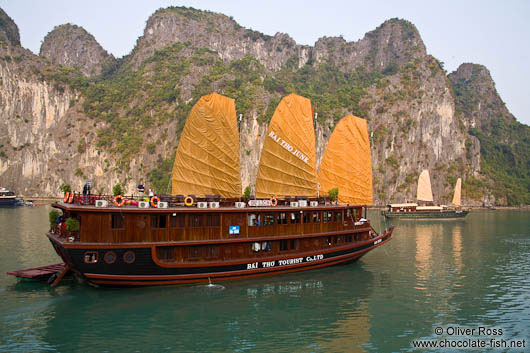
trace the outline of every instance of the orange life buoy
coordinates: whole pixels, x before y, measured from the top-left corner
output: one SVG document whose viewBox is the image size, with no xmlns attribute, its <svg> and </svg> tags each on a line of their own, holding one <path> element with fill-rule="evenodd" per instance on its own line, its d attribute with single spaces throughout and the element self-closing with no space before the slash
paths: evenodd
<svg viewBox="0 0 530 353">
<path fill-rule="evenodd" d="M 156 208 L 157 207 L 159 202 L 160 202 L 160 198 L 157 196 L 153 196 L 152 198 L 151 196 L 150 202 L 151 206 Z M 156 204 L 155 202 L 156 200 Z"/>
<path fill-rule="evenodd" d="M 192 197 L 188 196 L 184 199 L 184 204 L 189 207 L 190 206 L 192 206 L 194 202 Z"/>
<path fill-rule="evenodd" d="M 68 199 L 68 203 L 73 203 L 74 197 L 74 192 L 71 192 Z"/>
<path fill-rule="evenodd" d="M 66 192 L 64 196 L 64 203 L 66 203 L 68 201 L 70 194 L 69 192 Z"/>
<path fill-rule="evenodd" d="M 278 202 L 276 198 L 272 197 L 270 199 L 271 206 L 275 207 L 276 205 L 277 207 Z"/>
<path fill-rule="evenodd" d="M 114 205 L 118 207 L 122 207 L 124 205 L 125 201 L 125 199 L 120 195 L 116 195 L 118 196 L 115 196 L 113 201 Z M 118 199 L 120 199 L 120 202 L 118 202 Z"/>
</svg>

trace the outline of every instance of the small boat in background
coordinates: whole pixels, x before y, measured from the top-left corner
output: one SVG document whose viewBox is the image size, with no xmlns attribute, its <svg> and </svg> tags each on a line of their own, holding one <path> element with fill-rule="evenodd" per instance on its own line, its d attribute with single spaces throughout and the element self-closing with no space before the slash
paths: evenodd
<svg viewBox="0 0 530 353">
<path fill-rule="evenodd" d="M 0 191 L 0 207 L 6 207 L 17 206 L 18 204 L 18 200 L 14 192 L 11 191 L 1 186 Z"/>
<path fill-rule="evenodd" d="M 440 205 L 434 205 L 429 173 L 428 170 L 423 170 L 418 179 L 417 200 L 424 201 L 423 206 L 416 203 L 388 204 L 387 210 L 382 211 L 382 215 L 387 218 L 402 219 L 460 219 L 465 217 L 470 211 L 461 209 L 461 178 L 458 178 L 456 183 L 452 202 L 452 206 Z"/>
</svg>

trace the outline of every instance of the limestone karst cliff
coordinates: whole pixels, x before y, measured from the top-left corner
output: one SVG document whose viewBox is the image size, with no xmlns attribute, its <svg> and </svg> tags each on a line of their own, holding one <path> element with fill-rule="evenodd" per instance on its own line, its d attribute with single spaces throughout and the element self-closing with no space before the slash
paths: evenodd
<svg viewBox="0 0 530 353">
<path fill-rule="evenodd" d="M 242 115 L 241 136 L 242 186 L 253 185 L 268 122 L 281 98 L 292 91 L 312 99 L 317 115 L 316 125 L 317 154 L 320 159 L 334 126 L 342 116 L 352 113 L 367 119 L 371 136 L 375 203 L 379 204 L 414 197 L 417 177 L 422 168 L 430 168 L 435 197 L 442 202 L 450 201 L 453 180 L 461 175 L 464 179 L 464 200 L 469 203 L 504 199 L 488 194 L 487 188 L 474 188 L 466 200 L 466 179 L 485 180 L 490 178 L 481 171 L 480 139 L 468 133 L 472 119 L 459 113 L 459 101 L 452 82 L 436 59 L 428 55 L 417 29 L 410 22 L 397 19 L 388 20 L 356 42 L 347 42 L 340 37 L 319 39 L 313 47 L 299 45 L 285 33 L 268 36 L 242 27 L 225 15 L 185 8 L 173 7 L 156 11 L 148 20 L 144 33 L 128 56 L 105 64 L 109 58 L 93 37 L 77 26 L 58 26 L 44 40 L 39 57 L 0 38 L 0 77 L 2 81 L 0 123 L 6 133 L 0 137 L 0 183 L 26 195 L 59 195 L 58 187 L 65 181 L 79 191 L 86 179 L 92 180 L 96 190 L 110 192 L 113 184 L 122 183 L 131 192 L 140 179 L 150 180 L 160 193 L 166 193 L 172 157 L 188 112 L 201 95 L 215 91 L 235 99 L 237 113 Z M 79 38 L 71 33 L 83 33 Z"/>
<path fill-rule="evenodd" d="M 15 46 L 20 46 L 20 36 L 19 32 L 18 27 L 14 21 L 0 8 L 0 41 L 4 42 L 9 43 Z"/>
<path fill-rule="evenodd" d="M 98 76 L 101 72 L 104 65 L 111 66 L 114 60 L 114 58 L 106 52 L 91 34 L 81 27 L 70 24 L 63 24 L 54 28 L 43 40 L 40 50 L 40 56 L 49 59 L 53 64 L 76 68 L 85 75 L 89 77 Z"/>
</svg>

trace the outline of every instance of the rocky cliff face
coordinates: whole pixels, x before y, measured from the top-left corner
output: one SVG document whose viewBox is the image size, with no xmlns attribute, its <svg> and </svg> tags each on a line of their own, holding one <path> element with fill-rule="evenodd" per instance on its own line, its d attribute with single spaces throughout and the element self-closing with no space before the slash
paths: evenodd
<svg viewBox="0 0 530 353">
<path fill-rule="evenodd" d="M 317 64 L 331 62 L 343 71 L 352 71 L 361 67 L 367 71 L 390 71 L 402 66 L 412 60 L 426 57 L 426 51 L 425 46 L 415 26 L 408 21 L 396 19 L 392 19 L 385 22 L 373 31 L 367 33 L 364 38 L 356 42 L 346 42 L 342 37 L 323 37 L 316 42 L 312 53 L 313 59 Z"/>
<path fill-rule="evenodd" d="M 495 84 L 487 68 L 481 65 L 469 63 L 465 63 L 460 65 L 456 71 L 448 75 L 449 80 L 454 88 L 455 94 L 455 100 L 461 111 L 465 122 L 470 128 L 479 127 L 486 130 L 492 123 L 500 119 L 511 121 L 515 121 L 514 116 L 509 112 L 504 103 L 496 91 Z"/>
<path fill-rule="evenodd" d="M 224 15 L 215 13 L 183 8 L 170 7 L 166 9 L 159 10 L 152 15 L 147 22 L 144 34 L 138 41 L 137 45 L 132 54 L 132 63 L 136 69 L 145 59 L 153 55 L 154 51 L 165 47 L 176 42 L 188 42 L 192 48 L 207 48 L 217 52 L 221 59 L 228 62 L 250 56 L 256 59 L 269 70 L 279 70 L 291 57 L 296 57 L 298 65 L 302 66 L 308 60 L 310 47 L 297 45 L 293 39 L 286 34 L 277 33 L 274 37 L 267 36 L 261 33 L 241 27 L 232 19 Z"/>
<path fill-rule="evenodd" d="M 322 38 L 312 47 L 298 45 L 286 34 L 276 34 L 273 38 L 241 27 L 228 16 L 191 9 L 173 7 L 158 11 L 149 18 L 144 33 L 133 50 L 108 77 L 96 84 L 60 65 L 75 66 L 87 76 L 98 74 L 106 55 L 92 56 L 87 53 L 100 45 L 77 27 L 57 28 L 48 35 L 40 52 L 54 64 L 10 44 L 2 44 L 0 55 L 0 75 L 2 81 L 0 123 L 7 133 L 0 140 L 0 183 L 27 195 L 59 195 L 58 186 L 66 181 L 79 191 L 87 178 L 92 180 L 96 188 L 108 193 L 117 182 L 124 183 L 130 193 L 140 179 L 150 179 L 160 192 L 166 192 L 172 157 L 188 112 L 200 95 L 215 91 L 236 99 L 236 112 L 243 115 L 240 129 L 242 176 L 242 187 L 254 185 L 261 151 L 270 118 L 281 97 L 292 91 L 310 97 L 318 114 L 316 129 L 318 164 L 335 125 L 340 117 L 352 112 L 369 120 L 374 178 L 374 196 L 376 205 L 415 197 L 417 177 L 423 168 L 430 168 L 435 198 L 442 202 L 450 201 L 454 179 L 476 176 L 481 169 L 479 140 L 467 133 L 467 128 L 474 123 L 457 112 L 452 84 L 436 59 L 428 55 L 417 30 L 410 22 L 394 19 L 387 21 L 357 42 L 347 42 L 340 38 Z"/>
<path fill-rule="evenodd" d="M 519 123 L 509 111 L 495 89 L 495 85 L 487 68 L 481 65 L 465 63 L 448 76 L 454 90 L 456 114 L 469 129 L 471 135 L 479 139 L 481 144 L 480 155 L 483 167 L 480 180 L 472 180 L 476 195 L 482 191 L 485 196 L 484 202 L 490 204 L 505 204 L 518 205 L 530 203 L 530 127 Z"/>
<path fill-rule="evenodd" d="M 20 37 L 18 27 L 14 21 L 0 8 L 0 41 L 8 43 L 15 46 L 20 46 Z"/>
<path fill-rule="evenodd" d="M 40 56 L 44 57 L 50 60 L 53 64 L 76 68 L 88 77 L 94 77 L 101 73 L 103 65 L 110 65 L 115 59 L 107 53 L 95 39 L 94 37 L 81 27 L 70 24 L 63 24 L 54 28 L 43 40 L 40 50 Z"/>
</svg>

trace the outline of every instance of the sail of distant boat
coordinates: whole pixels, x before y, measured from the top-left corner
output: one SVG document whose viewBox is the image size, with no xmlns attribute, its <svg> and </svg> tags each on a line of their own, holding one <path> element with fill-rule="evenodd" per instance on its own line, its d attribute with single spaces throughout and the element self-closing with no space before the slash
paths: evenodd
<svg viewBox="0 0 530 353">
<path fill-rule="evenodd" d="M 457 206 L 461 206 L 461 178 L 458 178 L 455 187 L 453 199 L 451 203 Z"/>
<path fill-rule="evenodd" d="M 315 137 L 313 122 L 311 100 L 295 94 L 290 94 L 281 100 L 271 120 L 261 154 L 256 182 L 256 196 L 260 198 L 270 197 L 301 196 L 309 196 L 313 197 L 317 195 L 316 166 Z"/>
<path fill-rule="evenodd" d="M 213 195 L 219 195 L 223 197 L 241 197 L 240 161 L 239 148 L 239 137 L 234 100 L 215 93 L 201 97 L 192 109 L 186 121 L 176 153 L 172 177 L 172 193 L 186 195 L 193 194 L 198 196 Z"/>
<path fill-rule="evenodd" d="M 432 192 L 430 178 L 428 170 L 423 170 L 420 175 L 418 181 L 417 196 L 417 200 L 426 201 L 433 201 L 433 197 Z"/>
<path fill-rule="evenodd" d="M 319 169 L 318 174 L 319 189 L 321 194 L 325 194 L 331 189 L 336 187 L 340 190 L 338 198 L 340 203 L 364 204 L 369 205 L 373 204 L 371 155 L 367 124 L 366 120 L 356 117 L 352 115 L 348 115 L 340 120 L 333 132 L 326 147 Z"/>
</svg>

